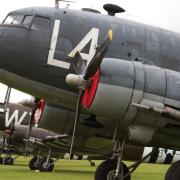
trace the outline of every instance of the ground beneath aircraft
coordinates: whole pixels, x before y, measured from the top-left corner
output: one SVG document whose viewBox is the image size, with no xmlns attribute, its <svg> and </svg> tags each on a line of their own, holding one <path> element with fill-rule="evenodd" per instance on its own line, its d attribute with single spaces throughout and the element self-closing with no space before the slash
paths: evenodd
<svg viewBox="0 0 180 180">
<path fill-rule="evenodd" d="M 87 161 L 74 161 L 64 160 L 60 161 L 55 165 L 55 169 L 53 173 L 41 173 L 37 171 L 30 171 L 28 166 L 27 166 L 29 159 L 29 158 L 26 159 L 22 158 L 18 158 L 15 162 L 15 166 L 10 166 L 0 165 L 0 179 L 12 180 L 41 180 L 39 179 L 48 180 L 59 179 L 66 180 L 81 180 L 79 179 L 88 180 L 93 180 L 94 178 L 94 172 L 96 168 L 94 167 L 90 167 L 89 162 Z M 164 179 L 164 175 L 169 166 L 167 165 L 158 165 L 144 164 L 140 166 L 140 168 L 132 175 L 132 180 L 162 180 Z M 99 161 L 94 161 L 96 162 L 96 166 L 101 162 Z"/>
</svg>

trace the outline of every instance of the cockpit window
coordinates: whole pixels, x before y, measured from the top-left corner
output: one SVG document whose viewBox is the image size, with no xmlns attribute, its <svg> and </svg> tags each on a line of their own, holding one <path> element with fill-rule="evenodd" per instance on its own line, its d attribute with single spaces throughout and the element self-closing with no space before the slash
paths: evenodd
<svg viewBox="0 0 180 180">
<path fill-rule="evenodd" d="M 27 25 L 31 23 L 33 16 L 28 15 L 26 16 L 25 16 L 22 22 L 22 24 L 23 24 Z"/>
<path fill-rule="evenodd" d="M 39 16 L 35 17 L 34 21 L 31 28 L 33 30 L 44 32 L 48 32 L 49 31 L 50 23 L 50 19 L 42 17 L 37 17 Z"/>
<path fill-rule="evenodd" d="M 23 15 L 10 15 L 4 20 L 4 24 L 21 24 L 22 21 L 24 17 Z"/>
</svg>

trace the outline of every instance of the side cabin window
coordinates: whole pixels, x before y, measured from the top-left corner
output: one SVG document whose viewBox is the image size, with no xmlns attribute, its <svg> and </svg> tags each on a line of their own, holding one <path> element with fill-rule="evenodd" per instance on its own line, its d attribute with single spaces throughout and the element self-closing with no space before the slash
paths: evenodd
<svg viewBox="0 0 180 180">
<path fill-rule="evenodd" d="M 24 16 L 22 15 L 10 15 L 4 20 L 3 24 L 21 24 L 22 20 L 23 22 Z"/>
<path fill-rule="evenodd" d="M 49 32 L 50 26 L 50 19 L 48 18 L 40 17 L 36 16 L 34 19 L 34 20 L 31 27 L 32 30 L 44 32 Z"/>
<path fill-rule="evenodd" d="M 23 20 L 22 23 L 22 24 L 27 25 L 29 25 L 31 22 L 33 18 L 34 17 L 30 15 L 26 15 Z"/>
</svg>

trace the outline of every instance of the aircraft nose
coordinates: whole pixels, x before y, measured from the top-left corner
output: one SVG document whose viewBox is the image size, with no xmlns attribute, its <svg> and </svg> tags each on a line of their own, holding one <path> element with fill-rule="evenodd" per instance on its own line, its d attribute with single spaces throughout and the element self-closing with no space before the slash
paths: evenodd
<svg viewBox="0 0 180 180">
<path fill-rule="evenodd" d="M 39 73 L 41 67 L 43 70 L 43 66 L 39 66 L 47 62 L 48 51 L 49 49 L 49 39 L 48 35 L 37 31 L 32 30 L 27 27 L 18 25 L 0 25 L 0 72 L 2 75 L 2 71 L 7 71 L 30 79 L 33 77 L 39 77 L 34 75 Z M 7 84 L 8 83 L 4 81 L 1 74 L 0 80 L 3 83 Z"/>
<path fill-rule="evenodd" d="M 0 68 L 4 69 L 5 70 L 11 70 L 15 68 L 16 68 L 20 61 L 20 57 L 21 57 L 26 43 L 25 38 L 26 37 L 25 30 L 20 28 L 14 28 L 7 26 L 1 26 L 0 29 Z"/>
</svg>

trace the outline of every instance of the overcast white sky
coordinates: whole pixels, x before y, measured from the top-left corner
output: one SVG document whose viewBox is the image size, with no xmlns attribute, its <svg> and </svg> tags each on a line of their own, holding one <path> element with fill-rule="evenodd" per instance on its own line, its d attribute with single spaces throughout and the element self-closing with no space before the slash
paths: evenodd
<svg viewBox="0 0 180 180">
<path fill-rule="evenodd" d="M 69 7 L 72 8 L 78 8 L 89 7 L 94 8 L 101 11 L 102 13 L 106 13 L 102 8 L 103 4 L 108 3 L 114 3 L 119 5 L 125 9 L 126 9 L 126 13 L 122 14 L 121 16 L 125 18 L 134 19 L 132 20 L 140 21 L 145 23 L 154 25 L 174 31 L 180 32 L 180 20 L 179 22 L 180 14 L 180 0 L 88 0 L 76 0 L 77 2 L 78 3 L 74 3 Z M 8 12 L 17 9 L 25 7 L 34 6 L 48 6 L 53 7 L 54 5 L 54 0 L 0 0 L 0 20 L 1 22 Z M 21 95 L 16 92 L 14 92 L 13 96 L 12 101 L 18 101 L 23 98 L 24 98 L 24 95 Z M 66 3 L 61 3 L 62 7 L 66 7 Z M 0 88 L 0 97 L 2 94 L 2 88 Z M 1 101 L 1 96 L 0 99 Z"/>
</svg>

